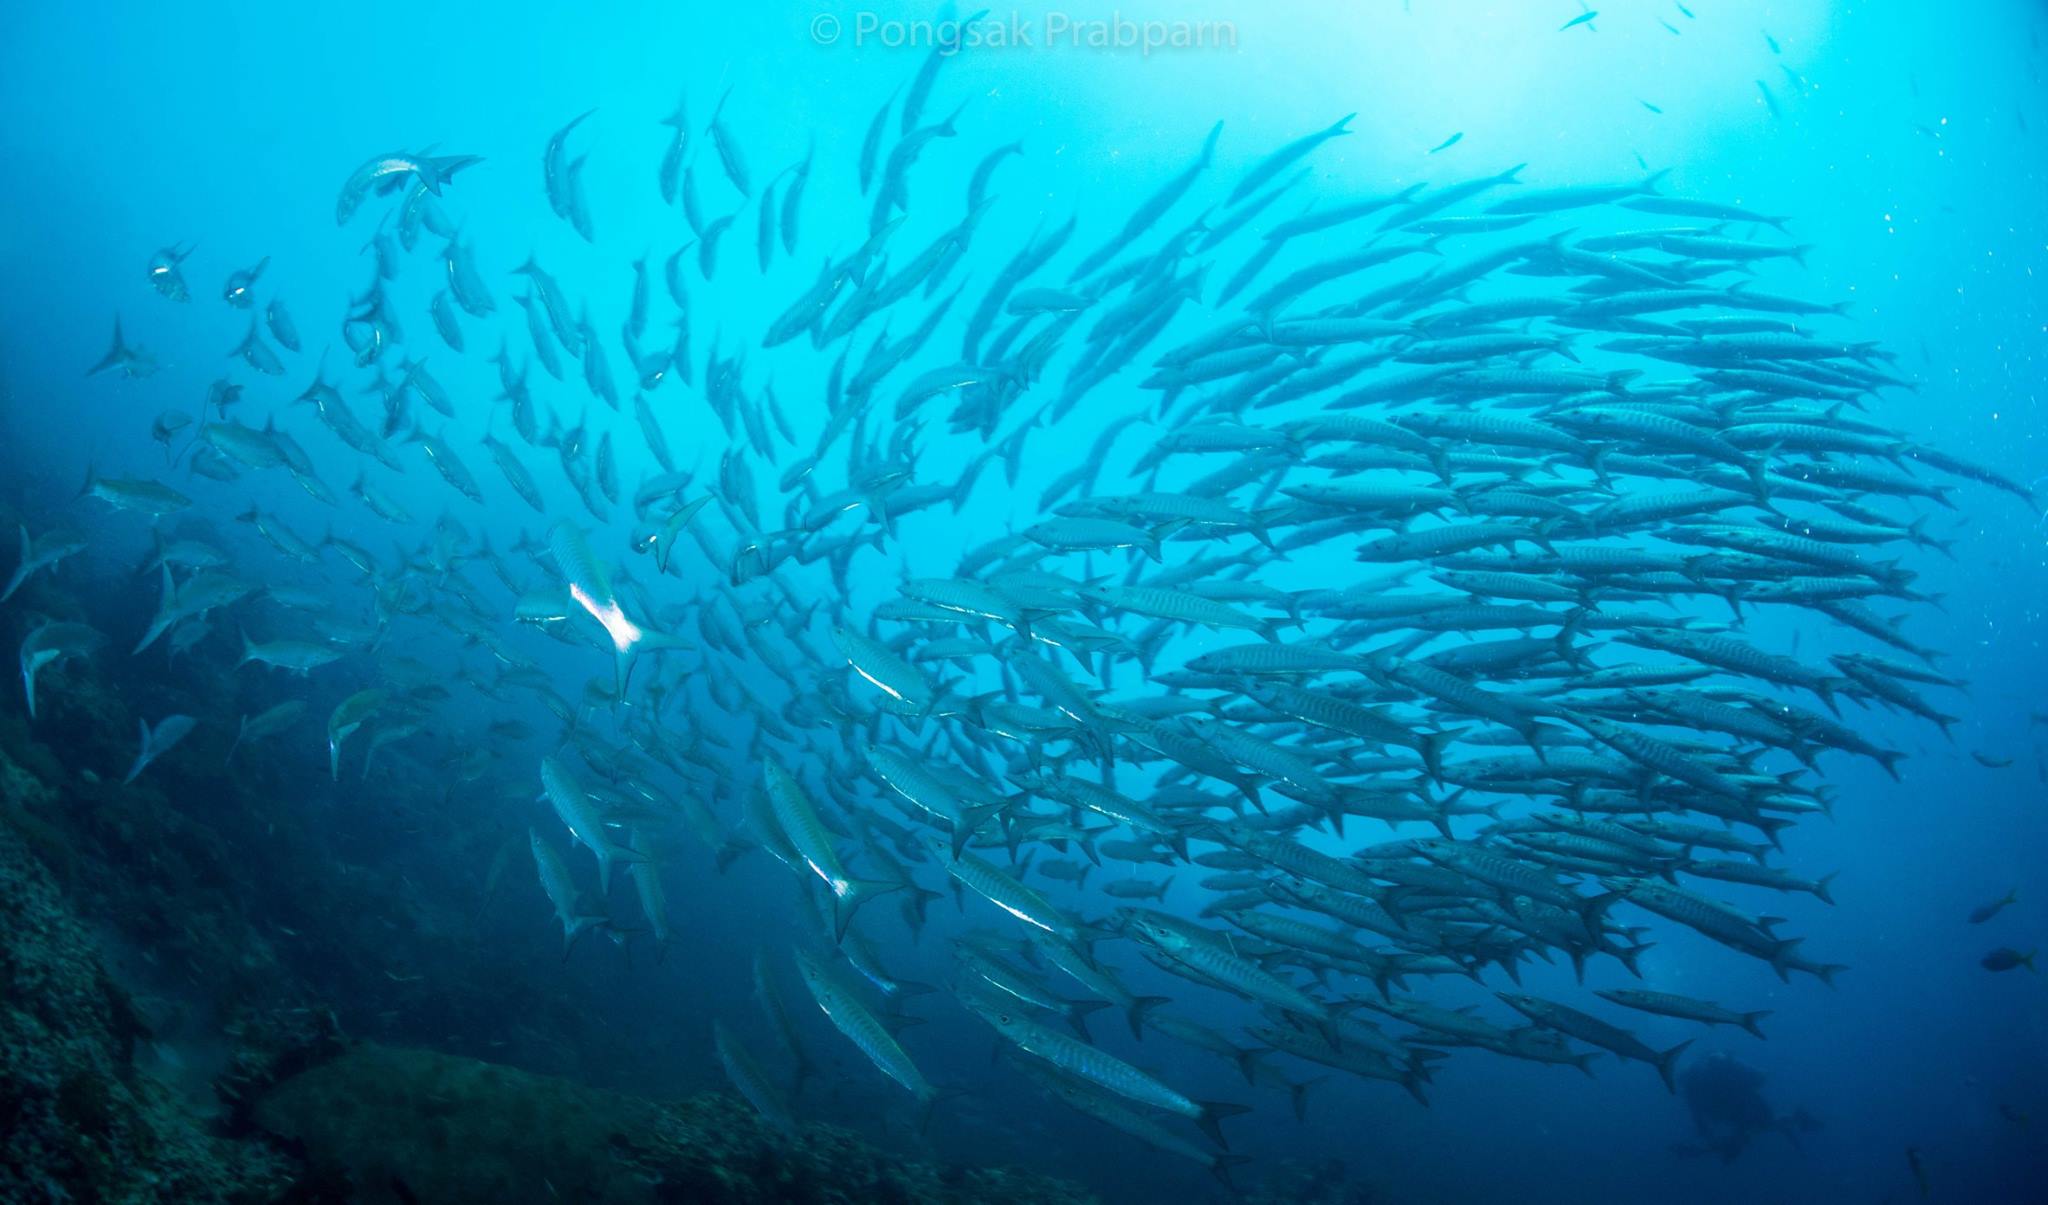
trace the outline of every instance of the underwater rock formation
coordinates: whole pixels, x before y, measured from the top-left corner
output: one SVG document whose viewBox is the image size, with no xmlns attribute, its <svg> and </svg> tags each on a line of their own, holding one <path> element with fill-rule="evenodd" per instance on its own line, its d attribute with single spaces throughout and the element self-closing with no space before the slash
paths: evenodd
<svg viewBox="0 0 2048 1205">
<path fill-rule="evenodd" d="M 210 1135 L 169 1091 L 136 1069 L 133 1053 L 144 1028 L 126 994 L 106 975 L 88 932 L 67 911 L 49 871 L 30 849 L 18 822 L 0 823 L 0 1201 L 181 1202 L 272 1200 L 285 1184 L 281 1161 L 260 1145 L 240 1144 Z M 10 759 L 0 763 L 1 802 L 12 816 L 22 816 L 40 784 Z"/>
<path fill-rule="evenodd" d="M 1094 1200 L 1079 1190 L 1033 1174 L 1006 1170 L 949 1168 L 897 1159 L 829 1126 L 811 1125 L 792 1136 L 777 1133 L 734 1098 L 710 1093 L 670 1106 L 497 1065 L 426 1051 L 356 1044 L 338 1057 L 285 1080 L 255 1102 L 255 1123 L 303 1150 L 318 1179 L 345 1188 L 349 1199 L 366 1202 L 485 1201 L 508 1205 L 603 1201 L 624 1203 L 861 1202 L 1064 1205 Z"/>
<path fill-rule="evenodd" d="M 1093 1199 L 1063 1184 L 1024 1172 L 946 1167 L 897 1158 L 837 1129 L 813 1125 L 792 1136 L 770 1129 L 734 1098 L 708 1094 L 673 1106 L 602 1091 L 564 1080 L 442 1054 L 344 1041 L 332 1012 L 317 1007 L 256 1007 L 229 1023 L 227 1068 L 213 1084 L 222 1107 L 216 1119 L 137 1065 L 152 1026 L 58 883 L 76 859 L 66 778 L 37 764 L 41 750 L 16 731 L 0 744 L 0 1201 L 183 1202 L 437 1201 L 720 1202 L 1080 1203 Z"/>
</svg>

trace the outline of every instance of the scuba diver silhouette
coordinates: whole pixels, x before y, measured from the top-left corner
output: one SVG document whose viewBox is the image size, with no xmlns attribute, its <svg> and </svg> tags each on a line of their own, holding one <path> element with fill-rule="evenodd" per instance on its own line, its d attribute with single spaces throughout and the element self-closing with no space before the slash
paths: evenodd
<svg viewBox="0 0 2048 1205">
<path fill-rule="evenodd" d="M 1802 1108 L 1780 1117 L 1761 1092 L 1764 1074 L 1721 1051 L 1693 1061 L 1679 1077 L 1679 1091 L 1691 1114 L 1700 1140 L 1676 1144 L 1673 1150 L 1682 1155 L 1718 1154 L 1724 1161 L 1732 1161 L 1744 1151 L 1752 1139 L 1763 1133 L 1781 1133 L 1798 1149 L 1801 1135 L 1820 1129 L 1822 1124 Z"/>
</svg>

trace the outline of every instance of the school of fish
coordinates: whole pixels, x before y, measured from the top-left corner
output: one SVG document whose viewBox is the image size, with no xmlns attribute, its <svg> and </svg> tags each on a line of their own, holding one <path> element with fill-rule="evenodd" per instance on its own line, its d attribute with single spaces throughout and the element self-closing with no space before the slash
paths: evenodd
<svg viewBox="0 0 2048 1205">
<path fill-rule="evenodd" d="M 934 144 L 966 137 L 964 111 L 932 105 L 950 55 L 934 48 L 868 123 L 854 162 L 860 197 L 812 194 L 815 144 L 771 174 L 731 97 L 660 120 L 583 113 L 535 148 L 547 207 L 601 258 L 604 201 L 583 183 L 597 133 L 663 132 L 644 173 L 685 229 L 669 255 L 603 260 L 631 293 L 577 298 L 538 258 L 490 257 L 465 234 L 458 207 L 470 179 L 532 167 L 405 149 L 371 155 L 343 179 L 334 218 L 371 260 L 327 355 L 273 289 L 285 260 L 233 265 L 216 297 L 194 283 L 193 243 L 158 251 L 145 275 L 168 303 L 225 306 L 222 362 L 202 406 L 163 409 L 151 432 L 191 481 L 93 473 L 83 493 L 153 524 L 191 508 L 231 508 L 276 554 L 258 564 L 201 540 L 160 540 L 148 568 L 161 602 L 138 642 L 53 619 L 20 649 L 27 711 L 52 664 L 240 633 L 241 663 L 275 670 L 276 705 L 235 721 L 234 758 L 269 740 L 321 741 L 294 684 L 327 673 L 362 681 L 324 720 L 328 773 L 339 782 L 397 743 L 518 780 L 537 883 L 572 950 L 589 931 L 665 945 L 677 924 L 663 867 L 682 842 L 710 846 L 721 873 L 787 874 L 816 924 L 754 963 L 760 1015 L 719 1020 L 716 1058 L 765 1119 L 788 1127 L 813 1057 L 790 1009 L 806 995 L 866 1061 L 925 1108 L 945 1106 L 900 1018 L 910 1009 L 964 1008 L 1054 1100 L 1228 1179 L 1224 1121 L 1246 1103 L 1191 1099 L 1146 1048 L 1210 1054 L 1301 1109 L 1310 1078 L 1336 1070 L 1426 1099 L 1444 1060 L 1491 1055 L 1588 1069 L 1597 1054 L 1644 1064 L 1669 1086 L 1684 1045 L 1654 1049 L 1627 1022 L 1641 1013 L 1763 1033 L 1763 1011 L 1642 986 L 1546 996 L 1520 990 L 1529 960 L 1616 963 L 1635 978 L 1659 928 L 1681 927 L 1778 972 L 1832 982 L 1843 969 L 1784 929 L 1759 892 L 1830 894 L 1830 881 L 1778 856 L 1784 830 L 1836 803 L 1823 772 L 1838 759 L 1899 760 L 1857 717 L 1878 709 L 1949 725 L 1941 694 L 1961 687 L 1909 631 L 1933 512 L 1972 486 L 2033 499 L 2027 487 L 1885 426 L 1882 395 L 1914 387 L 1841 311 L 1757 283 L 1805 255 L 1782 216 L 1666 192 L 1661 173 L 1610 184 L 1536 188 L 1515 167 L 1461 181 L 1336 196 L 1316 157 L 1349 134 L 1343 117 L 1223 176 L 1220 123 L 1133 213 L 1040 218 L 1021 241 L 990 233 L 1032 149 L 994 146 L 965 181 L 919 167 Z M 943 994 L 884 965 L 882 898 L 916 931 L 951 897 Z M 396 539 L 307 538 L 275 513 L 284 482 Z M 737 273 L 799 282 L 750 329 L 718 290 Z M 23 533 L 9 594 L 84 546 L 63 532 Z M 159 382 L 131 312 L 94 372 Z M 482 360 L 492 344 L 499 395 L 487 401 L 443 384 L 429 361 Z M 131 781 L 209 718 L 144 723 Z M 589 684 L 566 693 L 532 649 L 542 633 L 589 661 Z M 457 651 L 455 676 L 382 652 L 401 631 Z M 1013 521 L 958 547 L 956 516 L 978 490 Z M 457 747 L 450 715 L 497 708 L 485 746 Z M 1234 1029 L 1189 1018 L 1192 999 L 1241 1001 Z M 1493 1002 L 1450 1008 L 1431 982 L 1474 981 Z M 1825 658 L 1786 651 L 1795 630 L 1828 632 Z M 538 701 L 562 722 L 546 735 L 516 717 Z M 437 479 L 439 517 L 412 513 Z"/>
</svg>

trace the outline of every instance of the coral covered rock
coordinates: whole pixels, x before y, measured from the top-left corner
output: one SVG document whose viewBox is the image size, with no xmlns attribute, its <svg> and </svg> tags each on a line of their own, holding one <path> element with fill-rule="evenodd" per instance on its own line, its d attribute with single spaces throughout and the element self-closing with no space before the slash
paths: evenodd
<svg viewBox="0 0 2048 1205">
<path fill-rule="evenodd" d="M 135 1069 L 132 1054 L 141 1029 L 126 996 L 105 974 L 89 935 L 67 911 L 44 863 L 34 856 L 15 824 L 0 824 L 0 1201 L 182 1202 L 268 1200 L 280 1182 L 272 1157 L 259 1146 L 224 1141 L 208 1134 L 169 1092 Z"/>
<path fill-rule="evenodd" d="M 371 1202 L 490 1201 L 507 1205 L 581 1203 L 897 1202 L 903 1205 L 1063 1205 L 1092 1199 L 1056 1181 L 1012 1171 L 955 1169 L 901 1160 L 830 1127 L 812 1126 L 792 1137 L 772 1130 L 733 1098 L 707 1094 L 673 1107 L 478 1061 L 428 1052 L 363 1044 L 277 1085 L 257 1102 L 253 1116 L 263 1128 L 302 1147 L 322 1181 L 345 1184 L 349 1199 Z"/>
</svg>

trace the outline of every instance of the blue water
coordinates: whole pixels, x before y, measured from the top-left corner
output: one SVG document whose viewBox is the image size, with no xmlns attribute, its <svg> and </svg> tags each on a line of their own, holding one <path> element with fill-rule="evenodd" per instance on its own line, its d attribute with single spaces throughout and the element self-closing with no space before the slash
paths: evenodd
<svg viewBox="0 0 2048 1205">
<path fill-rule="evenodd" d="M 690 267 L 694 355 L 745 350 L 750 391 L 769 381 L 795 427 L 816 431 L 830 359 L 802 342 L 764 352 L 757 332 L 867 229 L 854 163 L 870 120 L 926 52 L 882 44 L 923 5 L 420 5 L 371 0 L 337 9 L 238 3 L 16 7 L 0 20 L 0 390 L 5 499 L 37 529 L 68 522 L 93 543 L 60 577 L 111 584 L 150 548 L 149 520 L 71 500 L 86 471 L 161 478 L 196 501 L 163 531 L 210 529 L 245 578 L 329 591 L 336 615 L 368 622 L 372 595 L 342 559 L 293 566 L 231 519 L 254 504 L 311 540 L 331 532 L 396 565 L 445 513 L 501 552 L 574 518 L 662 613 L 688 613 L 726 588 L 686 538 L 671 577 L 623 550 L 629 519 L 595 526 L 544 449 L 518 447 L 550 504 L 539 516 L 512 497 L 478 440 L 512 437 L 491 357 L 503 339 L 530 356 L 512 268 L 531 252 L 590 310 L 629 405 L 620 413 L 532 369 L 543 412 L 614 433 L 626 488 L 657 470 L 632 421 L 630 371 L 617 344 L 639 256 L 650 252 L 651 347 L 669 339 L 660 263 L 692 234 L 654 186 L 669 113 L 685 95 L 707 209 L 736 211 L 703 127 L 718 99 L 759 183 L 816 148 L 798 250 L 757 271 L 753 205 L 738 209 L 712 282 Z M 1183 3 L 1121 18 L 1196 23 L 1193 47 L 1092 49 L 1048 28 L 1119 16 L 1110 4 L 996 13 L 1038 44 L 979 47 L 946 63 L 925 112 L 933 121 L 963 104 L 958 132 L 922 157 L 895 265 L 958 219 L 967 178 L 989 149 L 1019 139 L 968 260 L 947 343 L 1004 257 L 1037 229 L 1080 216 L 1071 255 L 1098 244 L 1223 121 L 1209 199 L 1275 146 L 1357 112 L 1270 216 L 1291 217 L 1309 200 L 1449 184 L 1524 163 L 1523 188 L 1630 181 L 1663 169 L 1662 190 L 1785 215 L 1805 262 L 1761 266 L 1757 285 L 1846 306 L 1852 338 L 1880 341 L 1918 390 L 1884 390 L 1869 417 L 2027 484 L 2047 473 L 2048 217 L 2040 5 L 1991 0 L 1971 6 L 1726 3 L 1616 5 L 1572 29 L 1576 3 Z M 1911 631 L 1969 691 L 1938 700 L 1961 718 L 1951 733 L 1878 709 L 1849 708 L 1845 722 L 1907 757 L 1896 783 L 1873 762 L 1834 754 L 1824 763 L 1835 806 L 1789 832 L 1782 864 L 1808 877 L 1839 871 L 1834 902 L 1750 894 L 1823 960 L 1850 965 L 1833 992 L 1657 924 L 1648 985 L 1772 1012 L 1768 1042 L 1648 1016 L 1619 1017 L 1658 1050 L 1689 1038 L 1762 1071 L 1771 1104 L 1823 1122 L 1795 1145 L 1766 1134 L 1734 1161 L 1674 1156 L 1693 1125 L 1649 1069 L 1603 1057 L 1596 1077 L 1459 1050 L 1419 1108 L 1395 1086 L 1334 1075 L 1311 1090 L 1306 1121 L 1211 1057 L 1154 1039 L 1117 1048 L 1195 1096 L 1256 1102 L 1229 1130 L 1249 1185 L 1282 1164 L 1339 1161 L 1386 1201 L 1915 1200 L 1914 1148 L 1934 1200 L 2033 1201 L 2048 1193 L 2048 1000 L 2036 975 L 1979 968 L 1993 945 L 2032 951 L 2048 928 L 2044 531 L 2039 506 L 1963 482 L 1930 522 L 1955 555 L 1907 554 L 1939 606 L 1912 607 Z M 445 1019 L 329 982 L 353 1031 L 531 1065 L 657 1096 L 723 1087 L 709 1038 L 714 1017 L 772 1050 L 750 988 L 753 951 L 769 949 L 821 1073 L 797 1110 L 948 1161 L 1018 1163 L 1072 1177 L 1112 1200 L 1177 1200 L 1216 1190 L 1204 1172 L 1064 1109 L 989 1057 L 989 1030 L 938 994 L 904 1041 L 933 1082 L 965 1087 L 918 1133 L 912 1104 L 815 1015 L 785 954 L 812 930 L 787 870 L 755 852 L 722 873 L 682 828 L 661 858 L 677 938 L 663 957 L 593 937 L 565 959 L 523 846 L 528 824 L 571 846 L 534 791 L 556 721 L 519 693 L 493 703 L 452 676 L 490 677 L 489 657 L 426 618 L 408 617 L 380 648 L 297 680 L 250 667 L 201 722 L 232 735 L 236 716 L 300 693 L 310 714 L 253 769 L 340 862 L 401 868 L 420 897 L 353 901 L 400 926 L 476 910 L 493 854 L 515 843 L 485 922 L 461 935 L 503 988 L 507 1015 Z M 390 526 L 347 494 L 361 461 L 294 404 L 319 359 L 368 423 L 382 416 L 339 333 L 385 198 L 336 229 L 334 191 L 366 155 L 427 147 L 480 157 L 445 196 L 498 304 L 490 319 L 464 317 L 466 355 L 440 345 L 427 306 L 444 282 L 430 234 L 391 287 L 409 355 L 426 355 L 457 404 L 445 426 L 488 501 L 464 500 L 410 447 L 403 474 L 367 470 L 417 521 Z M 218 298 L 226 274 L 269 256 L 257 299 L 286 298 L 306 344 L 277 379 L 234 365 L 245 423 L 273 415 L 305 445 L 342 504 L 323 507 L 274 470 L 222 485 L 167 468 L 148 426 L 166 408 L 196 413 L 248 321 Z M 1014 488 L 990 466 L 963 508 L 910 515 L 884 553 L 861 553 L 844 598 L 821 564 L 791 571 L 804 592 L 858 619 L 892 594 L 901 572 L 947 573 L 962 550 L 1039 518 L 1037 499 L 1111 420 L 1150 403 L 1135 368 L 1029 439 Z M 452 688 L 375 779 L 329 783 L 318 718 L 400 658 L 418 658 Z M 672 658 L 669 730 L 724 733 L 732 772 L 707 802 L 730 825 L 751 783 L 751 723 Z M 950 936 L 1007 919 L 971 898 L 963 921 L 946 900 L 917 944 L 885 903 L 862 926 L 903 977 L 944 984 Z M 727 437 L 696 389 L 671 379 L 651 396 L 694 494 L 715 486 Z M 586 153 L 594 246 L 549 212 L 541 182 L 546 138 L 586 108 L 573 153 Z M 603 652 L 559 643 L 496 623 L 573 701 L 613 672 Z M 450 769 L 489 718 L 520 718 L 541 732 L 466 779 Z M 1850 644 L 1818 623 L 1761 617 L 1748 637 L 1814 659 Z M 162 366 L 144 379 L 82 375 L 104 353 L 114 317 Z M 982 445 L 944 432 L 934 407 L 916 479 L 950 481 Z M 1211 1025 L 1239 1017 L 1233 1001 L 1150 974 L 1128 953 L 1119 964 Z M 170 304 L 144 278 L 151 254 L 184 241 L 192 301 Z M 154 605 L 153 587 L 101 600 L 119 659 Z M 1289 589 L 1359 571 L 1345 551 L 1289 566 Z M 1561 963 L 1526 966 L 1524 989 L 1585 1003 Z M 1488 999 L 1474 983 L 1436 981 L 1423 994 L 1451 1005 Z M 767 523 L 780 516 L 776 465 L 755 462 Z M 2020 900 L 1983 929 L 1963 918 L 2016 885 Z M 291 636 L 274 609 L 235 613 L 266 638 Z M 778 706 L 785 692 L 764 669 L 731 666 Z M 1085 914 L 1104 902 L 1039 878 L 1036 884 Z M 1633 985 L 1610 959 L 1589 972 L 1587 988 Z M 890 319 L 899 336 L 932 304 L 918 295 Z M 511 600 L 480 565 L 470 575 L 508 615 Z M 235 623 L 214 620 L 216 653 L 230 664 Z M 1190 916 L 1204 900 L 1189 884 L 1167 903 Z M 932 349 L 878 395 L 951 354 Z M 1378 839 L 1384 827 L 1353 818 L 1348 840 Z"/>
</svg>

